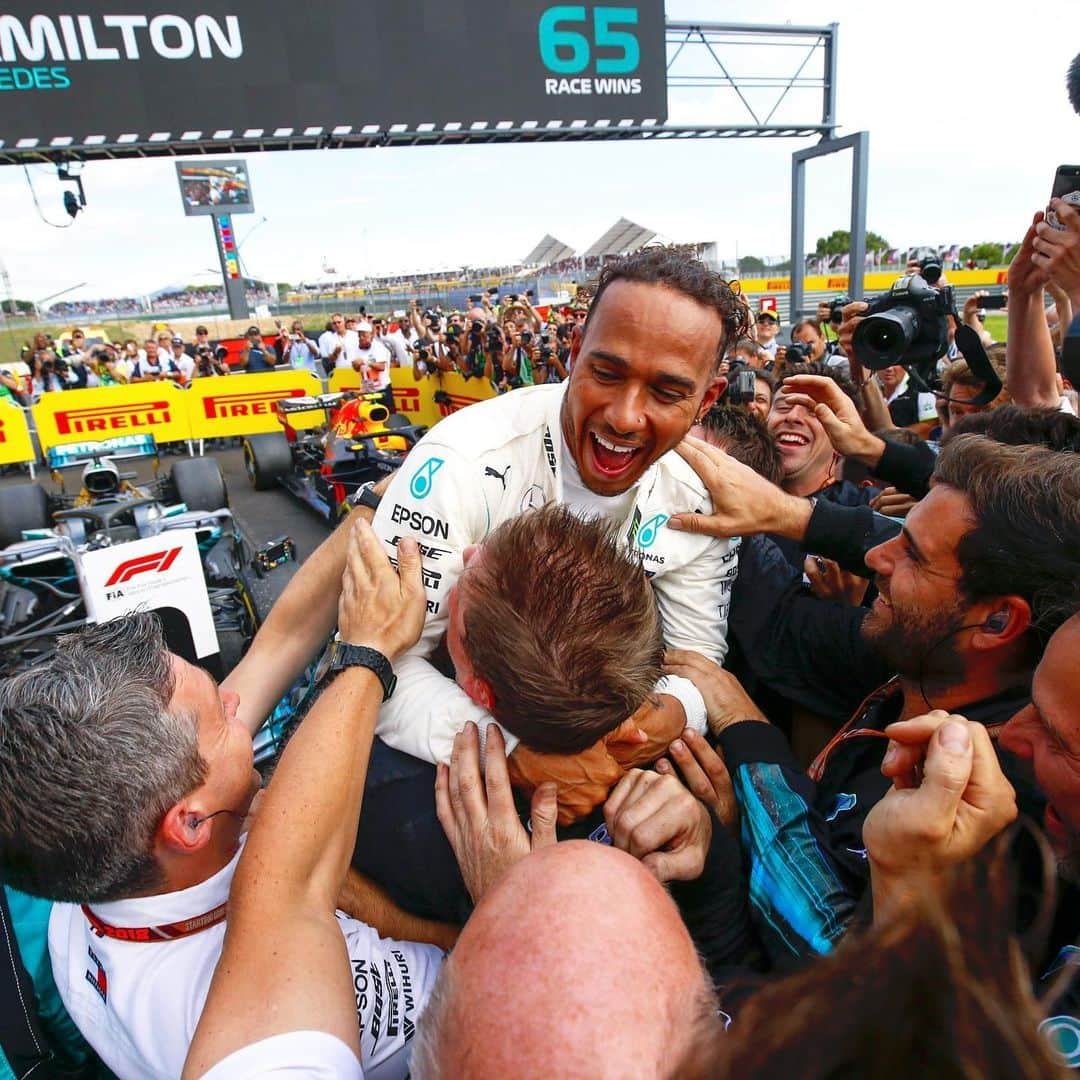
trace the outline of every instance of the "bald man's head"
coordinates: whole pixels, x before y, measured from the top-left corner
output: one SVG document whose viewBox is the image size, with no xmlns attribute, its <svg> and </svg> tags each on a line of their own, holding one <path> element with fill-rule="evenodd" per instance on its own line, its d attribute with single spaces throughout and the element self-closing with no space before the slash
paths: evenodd
<svg viewBox="0 0 1080 1080">
<path fill-rule="evenodd" d="M 481 902 L 465 927 L 420 1020 L 412 1057 L 412 1074 L 424 1080 L 457 1076 L 522 1078 L 579 1075 L 592 1077 L 665 1076 L 677 1065 L 700 1016 L 716 1007 L 698 956 L 673 901 L 639 861 L 615 849 L 588 841 L 560 843 L 524 858 Z"/>
</svg>

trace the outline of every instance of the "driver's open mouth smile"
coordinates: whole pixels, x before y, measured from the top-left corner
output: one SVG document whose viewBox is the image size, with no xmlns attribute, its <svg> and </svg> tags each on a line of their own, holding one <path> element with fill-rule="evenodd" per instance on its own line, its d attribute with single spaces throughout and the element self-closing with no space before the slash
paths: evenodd
<svg viewBox="0 0 1080 1080">
<path fill-rule="evenodd" d="M 622 445 L 600 435 L 595 432 L 589 432 L 589 439 L 593 460 L 598 472 L 607 476 L 617 476 L 627 471 L 632 464 L 643 451 L 644 447 Z"/>
</svg>

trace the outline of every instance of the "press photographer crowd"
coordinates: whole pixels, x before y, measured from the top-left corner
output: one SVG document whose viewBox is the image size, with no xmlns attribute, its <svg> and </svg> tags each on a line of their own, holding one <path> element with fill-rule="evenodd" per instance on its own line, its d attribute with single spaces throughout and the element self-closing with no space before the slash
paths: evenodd
<svg viewBox="0 0 1080 1080">
<path fill-rule="evenodd" d="M 286 1074 L 353 1077 L 1058 1076 L 1080 1066 L 1080 427 L 1073 384 L 1080 366 L 1080 208 L 1056 196 L 1032 221 L 1008 271 L 1007 300 L 978 293 L 959 306 L 940 263 L 913 262 L 887 293 L 859 302 L 837 297 L 785 326 L 700 262 L 673 248 L 647 247 L 607 263 L 570 304 L 538 308 L 535 296 L 476 292 L 461 312 L 411 303 L 405 315 L 336 313 L 318 333 L 296 318 L 230 347 L 163 329 L 150 340 L 88 347 L 83 333 L 28 343 L 26 377 L 0 376 L 5 392 L 23 403 L 69 388 L 161 379 L 179 383 L 288 366 L 324 377 L 345 366 L 385 391 L 395 367 L 436 382 L 452 371 L 505 392 L 442 418 L 297 569 L 240 662 L 221 682 L 168 650 L 158 616 L 146 611 L 63 635 L 51 657 L 0 683 L 0 922 L 23 956 L 0 986 L 0 1044 L 14 1075 L 225 1078 Z M 290 693 L 296 709 L 270 776 L 253 769 L 252 737 Z M 1007 305 L 1008 341 L 997 344 L 979 315 Z"/>
</svg>

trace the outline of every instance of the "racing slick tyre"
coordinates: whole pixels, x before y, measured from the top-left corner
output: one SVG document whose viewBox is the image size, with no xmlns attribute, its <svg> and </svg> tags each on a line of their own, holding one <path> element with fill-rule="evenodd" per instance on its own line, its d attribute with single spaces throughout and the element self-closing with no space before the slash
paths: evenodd
<svg viewBox="0 0 1080 1080">
<path fill-rule="evenodd" d="M 189 510 L 204 511 L 215 511 L 228 506 L 228 497 L 224 477 L 215 458 L 188 458 L 176 462 L 173 467 L 171 477 L 178 499 L 187 505 Z"/>
<path fill-rule="evenodd" d="M 22 530 L 49 528 L 51 524 L 47 492 L 37 484 L 29 483 L 0 489 L 0 548 L 22 541 Z"/>
<path fill-rule="evenodd" d="M 277 481 L 292 469 L 292 455 L 287 439 L 283 434 L 275 432 L 247 436 L 243 441 L 244 464 L 250 483 L 255 490 L 268 490 L 277 486 Z"/>
</svg>

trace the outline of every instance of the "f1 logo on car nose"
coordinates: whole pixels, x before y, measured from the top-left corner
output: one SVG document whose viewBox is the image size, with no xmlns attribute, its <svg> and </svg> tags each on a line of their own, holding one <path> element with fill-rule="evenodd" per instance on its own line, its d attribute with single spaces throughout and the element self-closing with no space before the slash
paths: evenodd
<svg viewBox="0 0 1080 1080">
<path fill-rule="evenodd" d="M 434 476 L 444 464 L 444 459 L 431 458 L 417 470 L 410 483 L 410 493 L 418 500 L 425 499 L 432 489 Z"/>
<path fill-rule="evenodd" d="M 638 534 L 637 539 L 638 546 L 643 549 L 651 547 L 655 541 L 657 537 L 659 529 L 669 520 L 669 516 L 661 513 L 648 520 L 641 528 Z"/>
</svg>

